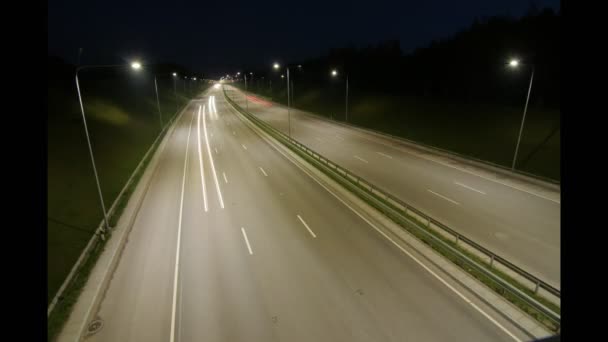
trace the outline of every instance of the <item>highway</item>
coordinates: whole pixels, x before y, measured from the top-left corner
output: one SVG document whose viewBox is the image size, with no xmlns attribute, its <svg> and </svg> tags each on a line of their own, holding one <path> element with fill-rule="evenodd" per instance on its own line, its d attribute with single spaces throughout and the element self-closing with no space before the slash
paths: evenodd
<svg viewBox="0 0 608 342">
<path fill-rule="evenodd" d="M 211 88 L 189 104 L 175 124 L 175 129 L 160 157 L 158 165 L 98 314 L 104 326 L 86 341 L 332 341 L 504 341 L 527 340 L 492 311 L 485 316 L 413 259 L 402 252 L 294 164 L 262 139 L 239 119 L 224 99 L 220 89 Z"/>
<path fill-rule="evenodd" d="M 402 143 L 398 143 L 391 139 L 336 124 L 303 111 L 291 108 L 291 135 L 295 139 L 328 158 L 438 220 L 556 287 L 560 289 L 560 204 L 558 191 L 548 194 L 534 186 L 513 187 L 486 177 L 481 177 L 473 171 L 463 168 L 460 163 L 438 162 Z M 243 92 L 232 86 L 227 86 L 230 96 L 243 108 L 248 107 L 250 112 L 283 132 L 288 133 L 287 107 L 250 95 L 246 105 Z"/>
</svg>

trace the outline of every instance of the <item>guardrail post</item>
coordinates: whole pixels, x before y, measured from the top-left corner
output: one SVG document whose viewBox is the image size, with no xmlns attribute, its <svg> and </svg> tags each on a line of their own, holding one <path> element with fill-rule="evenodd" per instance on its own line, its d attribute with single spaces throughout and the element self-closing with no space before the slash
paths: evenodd
<svg viewBox="0 0 608 342">
<path fill-rule="evenodd" d="M 430 222 L 431 222 L 430 218 L 427 218 L 427 228 L 430 228 Z"/>
<path fill-rule="evenodd" d="M 360 181 L 360 177 L 357 177 L 357 183 L 358 185 Z"/>
<path fill-rule="evenodd" d="M 456 234 L 456 241 L 455 242 L 457 246 L 459 242 L 459 236 L 460 235 Z"/>
<path fill-rule="evenodd" d="M 541 281 L 537 281 L 535 287 L 534 293 L 537 294 L 539 288 L 540 282 Z"/>
<path fill-rule="evenodd" d="M 494 267 L 493 266 L 494 258 L 495 257 L 493 253 L 491 256 L 490 263 L 490 268 Z"/>
</svg>

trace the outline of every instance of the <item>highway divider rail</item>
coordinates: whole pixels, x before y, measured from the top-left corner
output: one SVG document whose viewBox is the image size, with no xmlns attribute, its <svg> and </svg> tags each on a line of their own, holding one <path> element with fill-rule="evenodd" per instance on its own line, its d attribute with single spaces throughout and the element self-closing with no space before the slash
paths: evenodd
<svg viewBox="0 0 608 342">
<path fill-rule="evenodd" d="M 422 241 L 509 301 L 534 318 L 552 331 L 559 333 L 561 320 L 559 303 L 561 297 L 560 290 L 542 280 L 456 231 L 350 171 L 326 158 L 298 141 L 281 132 L 242 108 L 229 97 L 225 88 L 223 88 L 225 98 L 234 108 L 267 133 L 368 203 Z"/>
</svg>

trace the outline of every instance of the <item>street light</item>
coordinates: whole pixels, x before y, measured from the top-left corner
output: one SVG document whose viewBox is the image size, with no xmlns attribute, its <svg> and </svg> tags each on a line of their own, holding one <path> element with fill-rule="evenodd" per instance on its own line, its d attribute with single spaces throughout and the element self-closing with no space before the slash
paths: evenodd
<svg viewBox="0 0 608 342">
<path fill-rule="evenodd" d="M 286 70 L 287 78 L 287 99 L 288 121 L 288 136 L 291 137 L 290 113 L 290 106 L 291 102 L 290 89 L 290 64 L 289 64 L 285 66 Z M 275 70 L 279 70 L 280 66 L 278 62 L 273 63 L 273 67 Z M 298 68 L 301 68 L 301 65 L 297 65 Z M 283 74 L 280 78 L 284 78 Z"/>
<path fill-rule="evenodd" d="M 349 85 L 348 78 L 348 74 L 346 74 L 346 80 L 345 87 L 346 85 L 345 98 L 345 121 L 348 122 L 348 91 Z M 331 72 L 331 76 L 334 77 L 335 77 L 338 75 L 338 71 L 335 69 L 334 68 Z"/>
<path fill-rule="evenodd" d="M 84 69 L 99 68 L 105 68 L 124 67 L 127 65 L 121 64 L 117 64 L 115 65 L 96 65 L 80 66 L 76 68 L 75 79 L 77 91 L 83 122 L 86 137 L 90 156 L 95 178 L 100 202 L 103 213 L 105 228 L 106 231 L 110 231 L 110 226 L 108 220 L 107 213 L 104 202 L 99 179 L 93 153 L 88 130 L 80 88 L 78 75 L 80 71 Z M 131 67 L 136 70 L 138 70 L 142 67 L 140 63 L 135 61 L 131 63 Z"/>
<path fill-rule="evenodd" d="M 178 74 L 175 72 L 172 73 L 174 84 L 174 91 L 176 106 L 176 113 L 179 108 L 178 101 L 178 99 L 176 90 L 176 86 L 177 78 Z"/>
<path fill-rule="evenodd" d="M 530 96 L 534 75 L 534 64 L 531 67 L 531 74 L 530 81 L 528 89 L 526 101 L 525 105 L 521 124 L 519 132 L 515 151 L 512 163 L 512 170 L 514 170 L 516 162 L 518 151 L 524 126 L 526 114 Z M 513 69 L 518 68 L 520 64 L 519 60 L 513 59 L 509 62 L 509 66 Z"/>
</svg>

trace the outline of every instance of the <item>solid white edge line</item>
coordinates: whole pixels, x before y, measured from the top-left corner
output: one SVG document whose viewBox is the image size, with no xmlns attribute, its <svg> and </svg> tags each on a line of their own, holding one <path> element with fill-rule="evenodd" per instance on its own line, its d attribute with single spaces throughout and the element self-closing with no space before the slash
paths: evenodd
<svg viewBox="0 0 608 342">
<path fill-rule="evenodd" d="M 517 342 L 523 342 L 503 326 L 461 293 L 410 253 L 407 251 L 381 230 L 332 191 L 315 178 L 306 170 L 304 168 L 294 161 L 282 151 L 272 144 L 269 144 L 293 164 L 301 170 L 313 180 L 317 183 L 368 224 L 405 254 L 411 258 L 422 267 L 437 279 L 480 313 Z"/>
<path fill-rule="evenodd" d="M 449 198 L 435 192 L 431 190 L 427 189 L 427 191 L 428 191 L 435 195 L 444 199 L 453 203 L 457 205 L 461 205 L 459 203 Z"/>
<path fill-rule="evenodd" d="M 265 176 L 267 177 L 267 175 L 263 168 L 261 167 L 259 167 L 259 168 L 264 175 Z"/>
<path fill-rule="evenodd" d="M 241 226 L 242 233 L 248 249 L 250 255 L 253 255 L 253 253 L 249 242 L 248 239 L 245 229 L 242 227 Z"/>
<path fill-rule="evenodd" d="M 486 193 L 479 190 L 473 188 L 461 183 L 455 181 L 454 183 L 457 185 L 461 186 L 470 190 L 480 193 L 484 195 L 486 195 Z"/>
<path fill-rule="evenodd" d="M 203 198 L 204 208 L 205 212 L 208 212 L 208 208 L 206 190 L 205 180 L 204 173 L 204 169 L 202 155 L 200 127 L 201 106 L 199 105 L 198 117 L 197 121 L 198 143 L 198 150 L 199 160 L 201 179 Z M 203 111 L 203 115 L 204 115 L 205 109 L 205 105 L 202 106 Z"/>
<path fill-rule="evenodd" d="M 356 158 L 366 163 L 370 163 L 368 161 L 356 155 L 354 155 L 354 158 Z"/>
<path fill-rule="evenodd" d="M 188 158 L 188 151 L 190 134 L 194 117 L 194 114 L 192 117 L 188 134 L 186 149 L 186 155 L 184 164 L 184 168 L 181 194 L 179 216 L 178 224 L 177 243 L 175 263 L 174 277 L 173 292 L 171 321 L 170 342 L 174 342 L 175 328 L 175 319 L 177 300 L 177 292 L 179 268 L 179 260 L 181 241 L 181 229 L 182 221 L 183 205 L 185 185 L 186 173 Z"/>
<path fill-rule="evenodd" d="M 223 177 L 225 181 L 225 183 L 228 183 L 227 178 L 225 174 L 225 172 L 221 172 L 223 173 Z"/>
<path fill-rule="evenodd" d="M 301 222 L 307 229 L 309 232 L 313 237 L 314 238 L 316 238 L 316 236 L 314 232 L 310 229 L 306 222 L 302 219 L 300 215 L 298 214 L 297 216 L 298 218 Z"/>
<path fill-rule="evenodd" d="M 224 209 L 224 204 L 223 199 L 216 172 L 213 159 L 207 134 L 206 121 L 206 116 L 204 112 L 203 114 L 203 125 L 206 145 L 209 158 L 212 168 L 212 172 L 217 191 L 220 204 L 221 208 Z"/>
<path fill-rule="evenodd" d="M 389 155 L 385 154 L 381 152 L 376 152 L 376 153 L 381 155 L 390 159 L 393 159 L 393 157 Z"/>
</svg>

